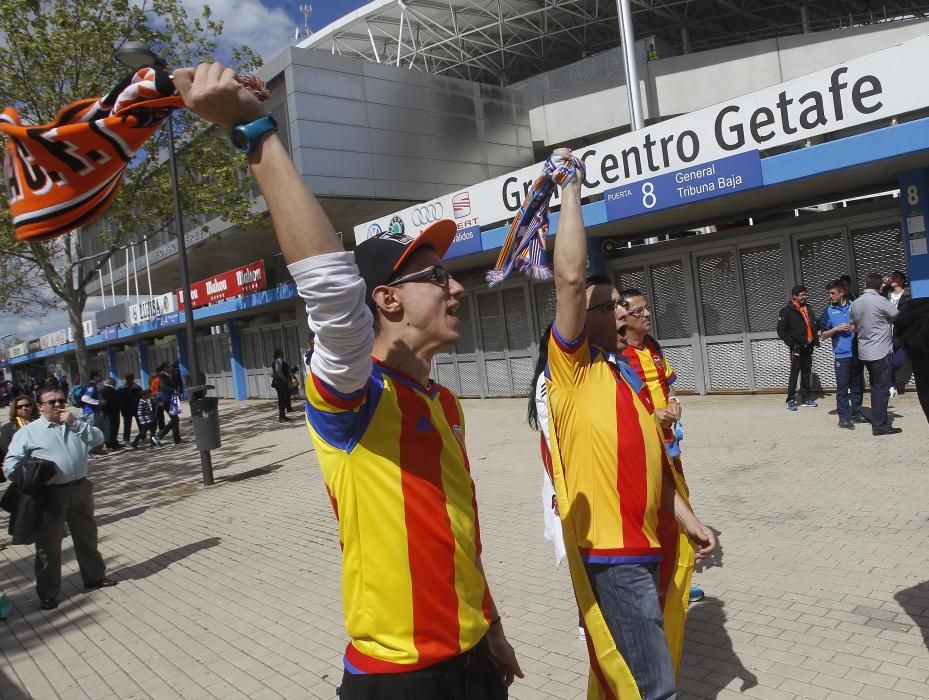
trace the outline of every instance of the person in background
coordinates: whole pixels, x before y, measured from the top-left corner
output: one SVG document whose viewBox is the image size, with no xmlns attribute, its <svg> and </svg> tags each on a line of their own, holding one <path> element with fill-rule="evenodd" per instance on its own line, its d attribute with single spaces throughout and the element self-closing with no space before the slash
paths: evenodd
<svg viewBox="0 0 929 700">
<path fill-rule="evenodd" d="M 92 417 L 92 424 L 97 428 L 105 435 L 106 433 L 105 417 L 100 404 L 100 397 L 98 384 L 101 380 L 101 373 L 97 370 L 92 370 L 90 374 L 90 380 L 81 387 L 81 395 L 82 415 L 85 419 Z M 100 456 L 106 454 L 102 444 L 92 446 L 92 454 Z"/>
<path fill-rule="evenodd" d="M 890 391 L 890 399 L 899 394 L 905 393 L 907 383 L 912 375 L 912 366 L 904 348 L 895 346 L 891 361 L 891 367 L 893 374 L 893 379 Z M 899 311 L 912 297 L 906 274 L 899 270 L 895 270 L 885 281 L 885 285 L 882 292 Z"/>
<path fill-rule="evenodd" d="M 681 403 L 674 388 L 677 376 L 658 341 L 650 335 L 652 328 L 652 314 L 643 291 L 637 289 L 627 289 L 620 292 L 626 315 L 626 347 L 620 351 L 622 360 L 633 368 L 648 388 L 654 408 L 654 415 L 661 425 L 668 453 L 679 472 L 683 474 L 680 439 L 683 433 L 680 421 L 682 413 Z M 693 603 L 704 599 L 704 592 L 699 586 L 690 586 L 689 602 Z"/>
<path fill-rule="evenodd" d="M 39 417 L 38 406 L 32 398 L 26 395 L 20 395 L 9 405 L 9 422 L 0 427 L 0 463 L 5 458 L 13 437 L 18 430 Z M 0 469 L 0 481 L 6 480 Z"/>
<path fill-rule="evenodd" d="M 290 395 L 291 375 L 290 368 L 285 359 L 282 349 L 275 349 L 272 367 L 272 387 L 275 391 L 277 396 L 278 412 L 278 422 L 285 422 L 290 420 L 286 412 L 293 409 L 290 406 Z"/>
<path fill-rule="evenodd" d="M 138 403 L 142 395 L 142 387 L 136 383 L 134 374 L 129 373 L 124 376 L 124 383 L 118 390 L 118 395 L 119 410 L 123 420 L 123 443 L 129 443 L 131 434 L 132 419 L 136 417 Z"/>
<path fill-rule="evenodd" d="M 863 390 L 861 366 L 855 354 L 856 346 L 855 328 L 851 320 L 851 304 L 845 297 L 845 287 L 839 279 L 829 282 L 827 289 L 831 304 L 822 311 L 818 320 L 822 339 L 831 339 L 835 358 L 836 400 L 840 428 L 855 430 L 855 423 L 868 422 L 861 413 Z"/>
<path fill-rule="evenodd" d="M 49 487 L 46 515 L 35 543 L 36 587 L 42 611 L 57 608 L 61 585 L 61 547 L 66 525 L 69 529 L 85 590 L 114 586 L 117 582 L 106 577 L 106 567 L 98 549 L 98 531 L 94 515 L 93 486 L 88 477 L 88 455 L 91 449 L 102 444 L 104 439 L 102 432 L 93 425 L 93 411 L 77 419 L 68 407 L 64 393 L 58 387 L 42 387 L 39 392 L 39 418 L 29 423 L 15 434 L 3 463 L 3 470 L 8 478 L 26 460 L 32 458 L 46 460 L 55 464 L 55 475 Z"/>
<path fill-rule="evenodd" d="M 120 419 L 120 402 L 115 379 L 109 376 L 103 383 L 100 389 L 101 411 L 107 421 L 104 429 L 105 441 L 105 447 L 111 450 L 117 450 L 123 448 L 118 439 Z"/>
<path fill-rule="evenodd" d="M 157 447 L 161 445 L 160 439 L 156 436 L 156 430 L 157 426 L 155 418 L 154 402 L 150 390 L 143 390 L 139 399 L 136 403 L 136 418 L 139 431 L 132 443 L 132 449 L 138 449 L 139 442 L 143 440 L 148 436 L 153 446 Z"/>
<path fill-rule="evenodd" d="M 864 293 L 852 303 L 851 318 L 858 337 L 858 356 L 867 369 L 871 388 L 871 413 L 872 435 L 879 436 L 900 433 L 901 429 L 892 427 L 887 408 L 893 379 L 891 361 L 893 352 L 892 325 L 898 314 L 897 308 L 880 294 L 884 281 L 880 274 L 872 273 L 867 276 Z"/>
<path fill-rule="evenodd" d="M 912 365 L 913 375 L 918 398 L 925 416 L 929 421 L 929 298 L 918 298 L 909 300 L 900 310 L 894 322 L 894 343 L 906 351 Z"/>
<path fill-rule="evenodd" d="M 789 410 L 796 411 L 798 406 L 796 399 L 798 377 L 800 381 L 801 399 L 801 406 L 814 408 L 818 405 L 812 398 L 812 358 L 814 349 L 819 345 L 814 310 L 808 305 L 808 292 L 804 285 L 795 285 L 791 291 L 791 300 L 780 312 L 777 323 L 777 335 L 790 350 L 790 368 L 786 404 Z"/>
<path fill-rule="evenodd" d="M 845 294 L 846 301 L 853 302 L 859 296 L 853 291 L 851 276 L 847 273 L 840 276 L 839 279 L 843 287 Z"/>
<path fill-rule="evenodd" d="M 159 391 L 156 398 L 159 412 L 162 416 L 166 416 L 164 425 L 160 430 L 157 436 L 159 442 L 170 430 L 175 446 L 183 441 L 180 434 L 179 418 L 180 414 L 180 392 L 175 381 L 179 379 L 180 374 L 175 371 L 175 367 L 169 363 L 165 363 L 159 375 Z"/>
</svg>

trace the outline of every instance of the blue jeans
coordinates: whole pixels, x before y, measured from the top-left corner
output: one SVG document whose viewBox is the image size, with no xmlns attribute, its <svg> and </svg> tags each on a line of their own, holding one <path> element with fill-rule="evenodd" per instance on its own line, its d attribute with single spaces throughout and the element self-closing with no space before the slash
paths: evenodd
<svg viewBox="0 0 929 700">
<path fill-rule="evenodd" d="M 658 563 L 650 564 L 586 564 L 587 570 L 597 600 L 617 647 L 635 679 L 643 700 L 663 700 L 676 698 L 676 681 L 674 669 L 663 626 L 663 616 L 658 597 Z"/>
<path fill-rule="evenodd" d="M 849 420 L 851 416 L 861 414 L 863 391 L 863 371 L 856 357 L 836 358 L 835 365 L 835 371 L 837 388 L 836 395 L 837 410 L 840 420 L 844 421 Z"/>
</svg>

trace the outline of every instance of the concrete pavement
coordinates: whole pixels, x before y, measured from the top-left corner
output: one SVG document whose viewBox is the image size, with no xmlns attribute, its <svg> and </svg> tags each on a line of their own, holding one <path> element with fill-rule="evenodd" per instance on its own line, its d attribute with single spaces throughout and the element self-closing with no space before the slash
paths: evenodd
<svg viewBox="0 0 929 700">
<path fill-rule="evenodd" d="M 340 603 L 337 528 L 303 423 L 277 424 L 273 402 L 222 402 L 224 448 L 214 454 L 217 485 L 206 490 L 199 486 L 200 466 L 193 445 L 124 451 L 93 463 L 102 552 L 119 587 L 85 594 L 66 538 L 63 601 L 55 612 L 38 611 L 33 586 L 31 547 L 11 546 L 0 552 L 0 589 L 14 601 L 13 618 L 0 625 L 0 698 L 335 698 L 345 641 Z M 698 515 L 720 532 L 722 551 L 697 578 L 708 598 L 691 609 L 680 689 L 686 698 L 929 698 L 929 563 L 924 543 L 929 535 L 929 465 L 925 456 L 929 429 L 912 394 L 892 401 L 903 434 L 873 439 L 869 430 L 839 431 L 827 397 L 818 408 L 789 413 L 777 396 L 685 397 L 684 463 Z M 551 546 L 542 539 L 538 437 L 525 426 L 525 400 L 464 401 L 468 442 L 480 508 L 486 569 L 505 627 L 528 677 L 511 688 L 511 698 L 582 698 L 586 684 L 586 649 L 577 639 L 576 614 L 566 567 L 556 571 Z"/>
</svg>

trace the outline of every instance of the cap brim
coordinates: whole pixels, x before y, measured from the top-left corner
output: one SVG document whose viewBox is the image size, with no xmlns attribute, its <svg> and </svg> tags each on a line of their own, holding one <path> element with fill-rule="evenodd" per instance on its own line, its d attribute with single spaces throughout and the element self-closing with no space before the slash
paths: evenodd
<svg viewBox="0 0 929 700">
<path fill-rule="evenodd" d="M 450 219 L 442 219 L 426 227 L 407 248 L 393 268 L 395 273 L 414 252 L 424 246 L 430 246 L 437 252 L 440 258 L 444 257 L 455 238 L 457 227 L 454 221 Z"/>
</svg>

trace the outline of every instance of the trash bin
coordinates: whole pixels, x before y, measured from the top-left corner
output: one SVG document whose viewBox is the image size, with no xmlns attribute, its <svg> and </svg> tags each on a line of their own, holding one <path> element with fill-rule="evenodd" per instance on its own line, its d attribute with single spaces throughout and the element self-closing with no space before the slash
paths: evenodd
<svg viewBox="0 0 929 700">
<path fill-rule="evenodd" d="M 221 448 L 221 440 L 218 410 L 218 397 L 201 396 L 191 400 L 190 404 L 193 430 L 198 451 L 205 452 Z"/>
</svg>

